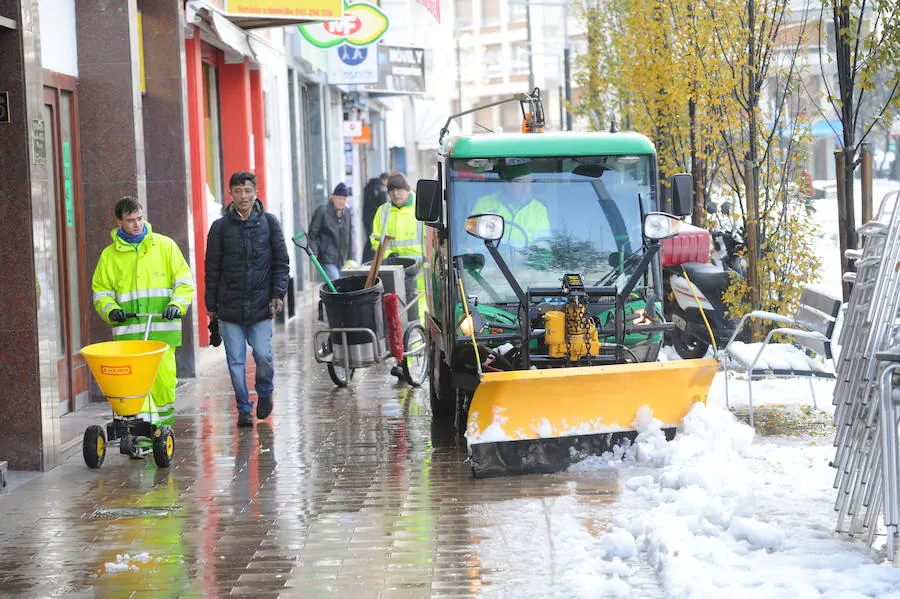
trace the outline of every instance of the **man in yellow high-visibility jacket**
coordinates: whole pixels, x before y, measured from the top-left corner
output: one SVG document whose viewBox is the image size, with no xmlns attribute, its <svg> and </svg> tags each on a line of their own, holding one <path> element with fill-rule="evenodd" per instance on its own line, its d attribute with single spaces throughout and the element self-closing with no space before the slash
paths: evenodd
<svg viewBox="0 0 900 599">
<path fill-rule="evenodd" d="M 383 234 L 392 237 L 387 252 L 398 256 L 416 258 L 417 265 L 421 268 L 424 254 L 423 245 L 422 223 L 416 220 L 414 198 L 407 180 L 403 173 L 395 172 L 390 175 L 387 185 L 389 201 L 381 205 L 376 212 L 373 220 L 370 240 L 373 250 L 377 252 Z M 423 293 L 425 288 L 424 276 L 420 273 L 416 279 L 418 293 L 422 294 L 418 303 L 419 317 L 423 322 L 427 304 Z"/>
<path fill-rule="evenodd" d="M 154 233 L 150 224 L 144 222 L 142 205 L 132 197 L 124 197 L 114 206 L 118 227 L 111 232 L 113 242 L 104 249 L 94 272 L 92 281 L 93 303 L 96 311 L 105 321 L 113 325 L 113 340 L 127 340 L 144 339 L 147 317 L 127 319 L 126 313 L 154 314 L 148 339 L 166 342 L 170 347 L 164 356 L 150 394 L 153 404 L 146 400 L 139 416 L 148 422 L 156 424 L 171 424 L 174 419 L 176 377 L 175 349 L 182 343 L 182 325 L 180 319 L 192 301 L 194 286 L 190 268 L 174 240 L 158 233 Z"/>
<path fill-rule="evenodd" d="M 549 239 L 551 230 L 547 207 L 531 195 L 531 183 L 523 176 L 503 184 L 504 193 L 493 193 L 479 198 L 472 210 L 472 214 L 491 213 L 502 215 L 505 223 L 504 243 L 521 248 Z"/>
</svg>

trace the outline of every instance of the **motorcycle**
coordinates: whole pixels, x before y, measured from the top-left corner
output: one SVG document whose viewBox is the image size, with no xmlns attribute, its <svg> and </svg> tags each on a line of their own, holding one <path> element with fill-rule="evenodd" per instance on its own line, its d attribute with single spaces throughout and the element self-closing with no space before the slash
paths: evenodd
<svg viewBox="0 0 900 599">
<path fill-rule="evenodd" d="M 743 252 L 745 246 L 742 234 L 733 228 L 723 227 L 722 218 L 717 216 L 720 226 L 707 231 L 714 247 L 712 253 L 704 255 L 699 247 L 687 261 L 664 259 L 663 269 L 664 289 L 664 315 L 676 325 L 667 335 L 667 341 L 682 359 L 703 358 L 712 343 L 710 339 L 710 328 L 719 348 L 727 343 L 737 324 L 737 320 L 731 317 L 722 297 L 732 281 L 732 277 L 744 278 L 746 274 Z M 718 208 L 711 203 L 706 210 L 712 214 L 718 213 Z M 730 206 L 723 204 L 721 213 L 730 214 Z"/>
</svg>

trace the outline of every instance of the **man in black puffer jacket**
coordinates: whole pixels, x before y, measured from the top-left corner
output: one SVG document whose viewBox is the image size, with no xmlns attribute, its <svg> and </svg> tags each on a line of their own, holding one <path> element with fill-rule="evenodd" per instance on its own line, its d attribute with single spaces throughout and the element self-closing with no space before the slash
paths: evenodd
<svg viewBox="0 0 900 599">
<path fill-rule="evenodd" d="M 247 344 L 251 346 L 256 367 L 257 418 L 264 419 L 271 413 L 274 371 L 272 348 L 272 320 L 283 308 L 283 300 L 289 280 L 289 258 L 281 226 L 274 216 L 265 212 L 262 204 L 257 198 L 256 176 L 249 172 L 237 172 L 230 177 L 229 193 L 233 201 L 224 208 L 224 216 L 213 223 L 208 234 L 205 262 L 205 303 L 211 319 L 218 319 L 220 333 L 225 346 L 226 356 L 239 413 L 238 427 L 252 426 L 253 403 L 249 401 L 245 367 Z"/>
</svg>

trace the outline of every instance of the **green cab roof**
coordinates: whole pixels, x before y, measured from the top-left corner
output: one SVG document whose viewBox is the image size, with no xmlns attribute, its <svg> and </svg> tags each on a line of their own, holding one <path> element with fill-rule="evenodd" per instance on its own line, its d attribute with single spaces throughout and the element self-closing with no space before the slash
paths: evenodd
<svg viewBox="0 0 900 599">
<path fill-rule="evenodd" d="M 532 157 L 655 154 L 653 143 L 644 135 L 633 132 L 548 132 L 544 133 L 518 133 L 482 134 L 454 137 L 444 143 L 445 154 L 452 158 Z"/>
</svg>

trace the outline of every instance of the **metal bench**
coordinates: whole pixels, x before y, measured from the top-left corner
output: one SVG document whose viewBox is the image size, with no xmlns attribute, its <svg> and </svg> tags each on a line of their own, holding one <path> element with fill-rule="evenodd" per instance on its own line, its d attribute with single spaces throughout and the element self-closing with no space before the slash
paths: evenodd
<svg viewBox="0 0 900 599">
<path fill-rule="evenodd" d="M 799 346 L 806 353 L 811 352 L 833 363 L 832 341 L 835 330 L 836 321 L 841 309 L 841 300 L 813 287 L 807 287 L 802 293 L 797 309 L 791 317 L 766 311 L 753 311 L 743 316 L 720 356 L 725 371 L 726 404 L 730 409 L 730 400 L 728 383 L 729 363 L 733 361 L 743 366 L 747 373 L 748 379 L 750 425 L 754 424 L 752 385 L 753 380 L 775 377 L 804 377 L 809 379 L 814 406 L 817 407 L 812 380 L 816 378 L 834 378 L 834 373 L 828 370 L 814 368 L 810 361 L 806 359 L 806 368 L 787 363 L 787 367 L 772 366 L 765 362 L 764 357 L 767 349 L 780 344 L 771 344 L 774 335 L 783 335 L 792 339 L 791 345 Z M 737 350 L 741 346 L 736 340 L 746 323 L 753 318 L 786 325 L 771 330 L 766 336 L 754 358 L 748 362 Z"/>
</svg>

